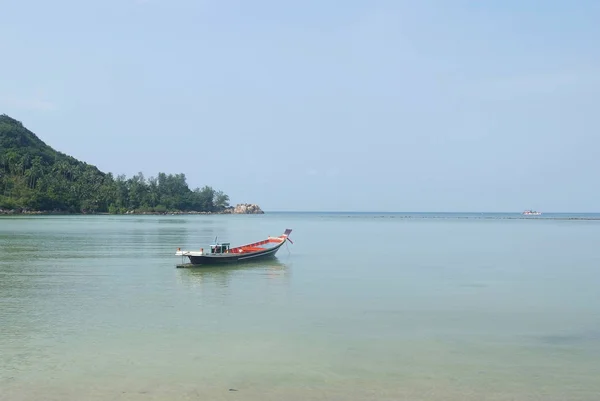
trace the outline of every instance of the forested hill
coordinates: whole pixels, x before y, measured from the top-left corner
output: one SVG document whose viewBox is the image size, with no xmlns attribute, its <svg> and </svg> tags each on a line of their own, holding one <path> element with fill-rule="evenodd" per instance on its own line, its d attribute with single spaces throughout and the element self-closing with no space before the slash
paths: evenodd
<svg viewBox="0 0 600 401">
<path fill-rule="evenodd" d="M 128 211 L 147 212 L 186 211 L 209 212 L 221 212 L 229 206 L 229 197 L 221 191 L 217 191 L 208 186 L 192 190 L 188 187 L 184 174 L 171 174 L 159 173 L 157 177 L 146 178 L 140 173 L 130 178 L 120 175 L 115 177 L 110 173 L 102 172 L 94 166 L 57 151 L 46 144 L 20 122 L 6 115 L 0 115 L 0 209 L 23 209 L 37 211 L 54 211 L 84 213 L 124 213 Z"/>
</svg>

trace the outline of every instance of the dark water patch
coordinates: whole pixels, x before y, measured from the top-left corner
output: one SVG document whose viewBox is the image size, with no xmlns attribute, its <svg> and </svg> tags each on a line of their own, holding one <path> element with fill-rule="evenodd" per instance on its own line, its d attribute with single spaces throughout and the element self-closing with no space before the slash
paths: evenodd
<svg viewBox="0 0 600 401">
<path fill-rule="evenodd" d="M 459 285 L 459 287 L 464 288 L 485 288 L 490 286 L 488 284 L 480 283 L 467 283 Z"/>
<path fill-rule="evenodd" d="M 590 330 L 586 331 L 558 334 L 549 334 L 535 337 L 536 341 L 542 344 L 556 346 L 569 346 L 588 345 L 592 344 L 600 346 L 600 330 Z"/>
</svg>

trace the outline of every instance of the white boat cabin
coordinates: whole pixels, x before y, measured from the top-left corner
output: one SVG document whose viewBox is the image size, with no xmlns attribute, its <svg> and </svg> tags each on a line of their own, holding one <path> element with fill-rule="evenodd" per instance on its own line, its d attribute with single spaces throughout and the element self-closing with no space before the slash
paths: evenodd
<svg viewBox="0 0 600 401">
<path fill-rule="evenodd" d="M 221 244 L 216 244 L 210 245 L 210 253 L 213 254 L 218 254 L 229 253 L 230 247 L 230 243 L 223 243 Z"/>
</svg>

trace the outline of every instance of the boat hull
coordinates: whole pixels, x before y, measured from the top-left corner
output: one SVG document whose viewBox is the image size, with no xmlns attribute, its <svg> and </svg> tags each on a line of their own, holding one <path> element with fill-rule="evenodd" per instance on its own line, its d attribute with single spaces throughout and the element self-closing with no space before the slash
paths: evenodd
<svg viewBox="0 0 600 401">
<path fill-rule="evenodd" d="M 215 265 L 235 263 L 239 263 L 249 261 L 253 261 L 275 257 L 276 253 L 283 244 L 283 243 L 275 247 L 261 251 L 249 253 L 235 254 L 234 253 L 220 254 L 192 255 L 187 255 L 191 264 L 196 265 Z"/>
</svg>

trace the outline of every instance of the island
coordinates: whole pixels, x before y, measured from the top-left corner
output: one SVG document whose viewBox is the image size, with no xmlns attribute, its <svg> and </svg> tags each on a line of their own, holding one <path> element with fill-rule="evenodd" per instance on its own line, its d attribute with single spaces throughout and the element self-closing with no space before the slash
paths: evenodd
<svg viewBox="0 0 600 401">
<path fill-rule="evenodd" d="M 159 173 L 156 177 L 145 178 L 142 172 L 130 177 L 103 172 L 93 165 L 78 160 L 54 149 L 45 143 L 19 121 L 2 113 L 0 117 L 0 214 L 133 214 L 265 214 L 258 205 L 243 203 L 231 207 L 228 195 L 207 185 L 201 188 L 189 189 L 184 173 L 174 174 Z"/>
</svg>

